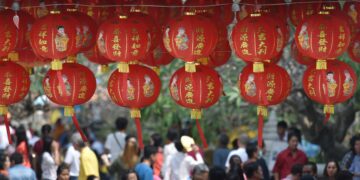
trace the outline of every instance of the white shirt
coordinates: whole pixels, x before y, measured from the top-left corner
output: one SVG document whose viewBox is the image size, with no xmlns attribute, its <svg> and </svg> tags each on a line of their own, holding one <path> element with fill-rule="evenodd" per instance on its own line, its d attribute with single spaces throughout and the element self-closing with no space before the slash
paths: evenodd
<svg viewBox="0 0 360 180">
<path fill-rule="evenodd" d="M 166 171 L 166 169 L 170 162 L 167 161 L 171 155 L 172 155 L 178 152 L 176 148 L 174 143 L 172 143 L 174 142 L 170 143 L 164 146 L 163 160 L 164 164 L 161 169 L 161 172 L 163 176 L 164 176 L 164 175 Z"/>
<path fill-rule="evenodd" d="M 111 155 L 110 162 L 113 163 L 121 154 L 122 156 L 123 151 L 125 147 L 125 140 L 126 134 L 122 132 L 117 131 L 117 132 L 109 134 L 107 137 L 105 144 L 105 148 L 109 150 Z"/>
<path fill-rule="evenodd" d="M 6 128 L 5 124 L 1 124 L 0 127 L 0 149 L 4 149 L 9 145 L 8 140 L 6 129 Z M 10 127 L 10 133 L 13 134 L 14 134 L 14 132 L 13 128 Z"/>
<path fill-rule="evenodd" d="M 244 163 L 248 160 L 248 156 L 246 152 L 246 149 L 244 148 L 239 148 L 236 150 L 232 150 L 229 154 L 226 161 L 225 166 L 226 168 L 230 168 L 230 164 L 229 162 L 230 158 L 234 155 L 238 155 L 241 159 L 242 163 Z"/>
<path fill-rule="evenodd" d="M 41 168 L 42 170 L 42 179 L 56 180 L 57 178 L 57 172 L 56 172 L 58 167 L 57 166 L 55 163 L 54 159 L 50 153 L 46 152 L 44 152 L 42 156 Z"/>
<path fill-rule="evenodd" d="M 200 153 L 196 153 L 196 160 L 192 157 L 182 152 L 177 152 L 169 157 L 168 161 L 170 161 L 170 162 L 165 174 L 164 180 L 185 180 L 189 177 L 191 172 L 196 165 L 204 163 L 203 159 Z"/>
<path fill-rule="evenodd" d="M 75 177 L 79 176 L 80 166 L 80 152 L 76 150 L 73 146 L 72 144 L 68 149 L 65 156 L 64 162 L 70 166 L 70 176 L 75 176 Z"/>
</svg>

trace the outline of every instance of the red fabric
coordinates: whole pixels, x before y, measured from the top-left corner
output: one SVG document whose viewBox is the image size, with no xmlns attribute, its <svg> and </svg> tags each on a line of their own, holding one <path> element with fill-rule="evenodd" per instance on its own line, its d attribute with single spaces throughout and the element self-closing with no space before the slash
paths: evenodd
<svg viewBox="0 0 360 180">
<path fill-rule="evenodd" d="M 163 163 L 163 151 L 160 147 L 158 151 L 158 153 L 157 151 L 155 162 L 153 166 L 154 171 L 154 175 L 159 176 L 160 176 L 161 170 Z"/>
<path fill-rule="evenodd" d="M 31 166 L 29 158 L 29 153 L 27 145 L 25 142 L 21 142 L 16 148 L 16 152 L 17 152 L 21 154 L 22 154 L 23 158 L 23 165 L 29 168 L 31 168 Z"/>
<path fill-rule="evenodd" d="M 41 155 L 43 151 L 43 140 L 41 139 L 39 140 L 35 143 L 35 144 L 33 148 L 33 150 L 36 154 L 37 156 L 41 156 Z"/>
<path fill-rule="evenodd" d="M 297 150 L 295 154 L 295 156 L 292 156 L 291 150 L 288 148 L 278 154 L 273 170 L 273 173 L 279 173 L 280 179 L 284 178 L 288 175 L 290 174 L 292 166 L 296 164 L 303 164 L 307 163 L 308 160 L 304 152 L 300 150 Z"/>
</svg>

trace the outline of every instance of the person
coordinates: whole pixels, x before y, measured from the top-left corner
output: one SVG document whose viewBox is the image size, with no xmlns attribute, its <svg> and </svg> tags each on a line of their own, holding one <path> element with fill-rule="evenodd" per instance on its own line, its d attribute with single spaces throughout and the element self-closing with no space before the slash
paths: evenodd
<svg viewBox="0 0 360 180">
<path fill-rule="evenodd" d="M 128 120 L 127 119 L 123 117 L 120 117 L 116 119 L 115 124 L 117 131 L 108 135 L 106 139 L 105 146 L 105 153 L 108 154 L 110 153 L 110 162 L 113 163 L 119 156 L 123 154 L 123 152 L 125 145 L 126 129 L 128 124 Z"/>
<path fill-rule="evenodd" d="M 178 137 L 178 133 L 176 129 L 169 129 L 167 133 L 167 139 L 168 143 L 164 146 L 163 159 L 164 164 L 167 164 L 167 165 L 163 165 L 161 171 L 161 173 L 164 177 L 166 170 L 167 166 L 169 164 L 168 160 L 170 156 L 176 153 L 177 153 L 177 148 L 176 150 L 174 142 Z"/>
<path fill-rule="evenodd" d="M 156 147 L 157 149 L 156 157 L 155 160 L 153 168 L 155 177 L 156 176 L 159 177 L 161 176 L 161 171 L 163 163 L 163 150 L 162 145 L 163 140 L 160 134 L 156 133 L 155 133 L 151 135 L 151 139 L 150 143 L 151 145 Z"/>
<path fill-rule="evenodd" d="M 18 152 L 23 155 L 23 165 L 27 167 L 31 168 L 30 158 L 28 142 L 27 138 L 26 131 L 25 127 L 21 125 L 16 130 L 16 148 L 16 152 Z"/>
<path fill-rule="evenodd" d="M 4 121 L 4 117 L 2 116 L 0 116 L 0 150 L 5 150 L 9 145 L 7 133 L 6 128 Z M 10 128 L 10 134 L 12 135 L 14 134 L 14 130 L 11 126 Z"/>
<path fill-rule="evenodd" d="M 188 136 L 182 136 L 180 139 L 175 141 L 175 146 L 178 152 L 169 157 L 169 162 L 170 162 L 167 168 L 165 173 L 164 180 L 180 180 L 187 179 L 190 175 L 190 173 L 196 165 L 204 163 L 203 159 L 200 153 L 199 154 L 199 149 L 192 138 Z M 196 160 L 186 153 L 193 150 L 195 152 Z"/>
<path fill-rule="evenodd" d="M 340 171 L 340 167 L 337 161 L 331 160 L 327 162 L 324 169 L 323 174 L 325 180 L 335 180 L 338 173 Z"/>
<path fill-rule="evenodd" d="M 284 121 L 279 121 L 277 124 L 277 131 L 278 139 L 279 141 L 283 141 L 286 142 L 287 140 L 287 135 L 288 131 L 287 133 L 288 126 L 286 122 Z"/>
<path fill-rule="evenodd" d="M 27 167 L 23 165 L 23 155 L 17 152 L 15 152 L 10 156 L 11 168 L 9 168 L 9 179 L 14 180 L 35 180 L 37 179 L 35 173 L 32 169 Z"/>
<path fill-rule="evenodd" d="M 8 170 L 10 167 L 10 161 L 9 157 L 4 150 L 1 150 L 0 153 L 0 174 L 6 176 L 4 177 L 8 177 L 9 173 L 8 175 Z"/>
<path fill-rule="evenodd" d="M 61 136 L 62 136 L 65 131 L 65 127 L 62 122 L 62 119 L 60 118 L 59 117 L 56 121 L 54 128 L 52 132 L 52 138 L 53 136 L 54 140 L 59 141 Z"/>
<path fill-rule="evenodd" d="M 138 180 L 139 178 L 134 170 L 131 170 L 127 171 L 123 176 L 122 174 L 121 180 Z"/>
<path fill-rule="evenodd" d="M 138 176 L 140 180 L 154 180 L 152 166 L 154 163 L 156 158 L 157 148 L 154 146 L 149 145 L 144 147 L 144 154 L 142 160 L 142 162 L 136 165 L 135 170 L 135 171 Z"/>
<path fill-rule="evenodd" d="M 355 178 L 359 178 L 360 179 L 360 138 L 360 134 L 356 134 L 351 138 L 350 143 L 351 150 L 347 153 L 345 155 L 342 160 L 340 165 L 342 170 L 348 170 L 352 173 L 353 173 Z"/>
<path fill-rule="evenodd" d="M 64 163 L 69 166 L 70 170 L 70 180 L 77 180 L 79 175 L 80 167 L 80 153 L 79 151 L 75 149 L 74 144 L 78 143 L 74 141 L 76 139 L 71 139 L 71 144 L 68 148 L 65 155 Z"/>
<path fill-rule="evenodd" d="M 236 155 L 234 155 L 230 157 L 229 164 L 230 164 L 227 175 L 227 179 L 238 179 L 242 180 L 246 179 L 243 177 L 245 176 L 242 168 L 242 164 L 243 164 L 241 159 L 240 156 Z"/>
<path fill-rule="evenodd" d="M 262 171 L 260 165 L 256 162 L 251 162 L 251 161 L 249 162 L 244 164 L 244 165 L 243 169 L 246 176 L 248 180 L 260 180 L 264 179 Z"/>
<path fill-rule="evenodd" d="M 53 141 L 53 139 L 49 137 L 48 137 L 44 139 L 43 140 L 43 151 L 41 165 L 42 175 L 42 179 L 45 180 L 56 180 L 57 176 L 56 169 L 57 171 L 58 166 L 60 163 L 60 157 L 59 146 L 57 142 Z"/>
<path fill-rule="evenodd" d="M 290 169 L 293 165 L 298 164 L 306 164 L 308 160 L 304 152 L 300 150 L 297 148 L 299 141 L 300 138 L 298 133 L 289 132 L 288 137 L 288 148 L 280 152 L 277 157 L 276 160 L 273 170 L 275 180 L 283 179 L 284 178 L 288 175 L 290 174 L 291 169 Z"/>
<path fill-rule="evenodd" d="M 220 134 L 219 139 L 219 144 L 218 148 L 214 151 L 213 158 L 213 165 L 216 166 L 223 168 L 225 171 L 225 166 L 226 160 L 230 152 L 230 151 L 227 147 L 227 146 L 229 142 L 229 138 L 226 134 L 222 133 L 224 134 Z"/>
<path fill-rule="evenodd" d="M 256 162 L 260 165 L 264 179 L 270 179 L 270 176 L 269 171 L 267 165 L 265 161 L 262 157 L 259 157 L 259 150 L 257 144 L 257 142 L 251 142 L 246 145 L 246 152 L 248 156 L 249 160 L 245 163 L 250 162 Z M 263 141 L 263 150 L 265 147 L 265 145 Z"/>
<path fill-rule="evenodd" d="M 62 165 L 61 163 L 57 169 L 56 174 L 57 172 L 57 180 L 70 180 L 70 170 L 68 165 L 64 163 L 62 163 Z"/>
<path fill-rule="evenodd" d="M 340 170 L 335 179 L 338 180 L 353 180 L 353 174 L 347 170 Z"/>
<path fill-rule="evenodd" d="M 245 147 L 249 140 L 248 135 L 246 134 L 241 134 L 239 138 L 238 139 L 238 149 L 234 150 L 231 151 L 228 156 L 226 161 L 225 166 L 228 170 L 230 166 L 229 162 L 230 158 L 231 157 L 234 155 L 238 155 L 241 159 L 242 162 L 246 162 L 248 159 L 248 158 Z"/>
<path fill-rule="evenodd" d="M 124 153 L 113 162 L 109 167 L 109 171 L 111 175 L 118 179 L 120 179 L 116 177 L 120 177 L 128 171 L 134 168 L 136 168 L 135 167 L 139 160 L 139 150 L 136 138 L 134 136 L 128 135 L 125 140 L 126 140 L 125 149 L 124 148 Z"/>
<path fill-rule="evenodd" d="M 317 179 L 317 167 L 316 163 L 312 162 L 310 162 L 310 161 L 306 163 L 303 167 L 302 174 L 305 175 L 307 174 L 310 175 L 316 179 Z"/>
<path fill-rule="evenodd" d="M 79 133 L 75 133 L 71 138 L 75 149 L 79 151 L 80 151 L 80 168 L 79 175 L 78 179 L 81 180 L 94 179 L 92 180 L 99 179 L 99 166 L 97 158 L 94 152 L 88 147 L 87 143 L 83 142 L 83 141 L 80 134 Z"/>
<path fill-rule="evenodd" d="M 41 179 L 42 172 L 41 171 L 41 158 L 43 150 L 43 139 L 50 137 L 52 128 L 51 127 L 49 124 L 46 124 L 41 127 L 41 131 L 42 135 L 41 139 L 38 140 L 33 147 L 33 151 L 35 154 L 35 159 L 34 157 L 35 163 L 34 161 L 35 167 L 35 169 L 37 176 L 38 179 Z"/>
<path fill-rule="evenodd" d="M 209 180 L 222 180 L 226 178 L 226 174 L 225 170 L 221 167 L 217 166 L 215 166 L 211 168 L 209 172 Z"/>
<path fill-rule="evenodd" d="M 300 180 L 301 176 L 302 178 L 302 173 L 303 165 L 301 164 L 294 164 L 291 168 L 290 174 L 288 175 L 284 178 L 282 179 L 285 180 Z"/>
<path fill-rule="evenodd" d="M 199 164 L 195 166 L 192 172 L 191 179 L 194 180 L 208 180 L 209 174 L 209 169 L 206 164 Z"/>
</svg>

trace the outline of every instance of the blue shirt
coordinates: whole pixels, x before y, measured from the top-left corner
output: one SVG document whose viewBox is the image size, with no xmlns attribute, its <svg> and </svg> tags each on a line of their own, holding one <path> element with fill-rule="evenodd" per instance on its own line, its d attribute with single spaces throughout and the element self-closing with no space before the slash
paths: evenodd
<svg viewBox="0 0 360 180">
<path fill-rule="evenodd" d="M 230 152 L 230 150 L 226 148 L 220 148 L 216 149 L 213 155 L 213 165 L 216 166 L 223 168 L 225 171 L 225 165 L 228 155 Z"/>
<path fill-rule="evenodd" d="M 28 168 L 20 164 L 14 166 L 9 169 L 9 179 L 14 180 L 36 180 L 36 175 L 34 171 L 30 168 Z"/>
<path fill-rule="evenodd" d="M 353 173 L 360 174 L 360 157 L 359 155 L 355 155 L 351 165 L 349 169 L 350 172 Z M 360 177 L 356 176 L 355 177 L 354 175 L 353 180 L 360 180 Z"/>
<path fill-rule="evenodd" d="M 137 164 L 135 168 L 135 171 L 138 176 L 140 180 L 153 180 L 153 171 L 148 165 L 144 163 L 139 163 L 141 164 Z"/>
</svg>

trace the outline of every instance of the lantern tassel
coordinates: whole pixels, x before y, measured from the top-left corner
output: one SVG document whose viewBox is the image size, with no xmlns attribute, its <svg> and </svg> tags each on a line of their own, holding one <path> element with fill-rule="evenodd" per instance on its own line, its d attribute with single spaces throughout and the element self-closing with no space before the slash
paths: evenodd
<svg viewBox="0 0 360 180">
<path fill-rule="evenodd" d="M 334 114 L 334 105 L 326 105 L 325 104 L 324 109 L 325 118 L 323 123 L 325 124 L 329 121 L 331 114 Z"/>
<path fill-rule="evenodd" d="M 107 65 L 101 65 L 100 68 L 100 72 L 103 74 L 109 72 L 109 66 Z"/>
<path fill-rule="evenodd" d="M 258 115 L 258 141 L 257 139 L 258 143 L 258 147 L 261 149 L 262 149 L 263 143 L 262 144 L 263 140 L 263 129 L 264 119 L 263 115 L 259 114 L 261 115 Z"/>
<path fill-rule="evenodd" d="M 138 141 L 139 143 L 139 148 L 142 149 L 144 148 L 142 133 L 142 131 L 140 119 L 138 116 L 136 119 L 135 117 L 135 122 L 137 130 Z"/>
<path fill-rule="evenodd" d="M 75 114 L 73 114 L 72 119 L 73 123 L 75 126 L 75 127 L 80 134 L 82 138 L 82 139 L 84 142 L 88 142 L 88 140 L 84 133 L 83 132 L 78 122 L 77 118 Z"/>
<path fill-rule="evenodd" d="M 191 119 L 201 119 L 202 117 L 202 113 L 200 109 L 192 109 L 191 112 Z"/>
<path fill-rule="evenodd" d="M 253 72 L 256 73 L 264 72 L 264 64 L 261 62 L 254 62 L 253 65 Z"/>
<path fill-rule="evenodd" d="M 197 120 L 196 118 L 196 124 L 198 132 L 202 142 L 204 148 L 207 149 L 208 147 L 207 141 L 205 137 L 198 118 Z"/>
<path fill-rule="evenodd" d="M 75 113 L 74 112 L 74 108 L 71 106 L 65 106 L 64 109 L 64 116 L 68 117 L 72 117 Z"/>
<path fill-rule="evenodd" d="M 192 62 L 186 62 L 185 65 L 185 70 L 186 72 L 190 72 L 191 73 L 196 72 L 196 64 Z"/>
<path fill-rule="evenodd" d="M 331 114 L 327 113 L 325 114 L 325 118 L 323 122 L 324 125 L 327 124 L 328 120 L 329 121 Z"/>
<path fill-rule="evenodd" d="M 131 118 L 141 118 L 141 114 L 140 109 L 136 108 L 134 108 L 130 110 L 130 114 Z"/>
<path fill-rule="evenodd" d="M 326 70 L 327 68 L 327 64 L 326 60 L 320 59 L 319 58 L 316 62 L 316 70 Z"/>
</svg>

